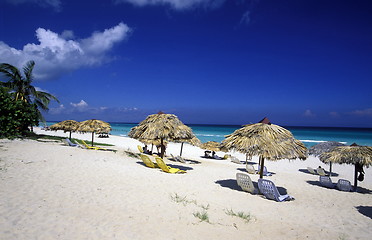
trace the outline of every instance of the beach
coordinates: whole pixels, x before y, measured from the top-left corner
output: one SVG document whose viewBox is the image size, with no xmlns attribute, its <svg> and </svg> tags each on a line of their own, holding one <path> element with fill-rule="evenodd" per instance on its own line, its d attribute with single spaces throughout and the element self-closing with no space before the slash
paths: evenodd
<svg viewBox="0 0 372 240">
<path fill-rule="evenodd" d="M 136 140 L 126 137 L 112 136 L 108 138 L 95 138 L 95 142 L 109 143 L 116 152 L 108 151 L 99 151 L 70 147 L 61 142 L 26 140 L 0 140 L 0 240 L 41 239 L 216 239 L 369 239 L 372 232 L 372 168 L 365 168 L 365 178 L 363 182 L 358 182 L 359 192 L 345 192 L 318 186 L 319 176 L 310 174 L 306 170 L 307 166 L 315 168 L 319 165 L 328 170 L 329 166 L 320 162 L 318 158 L 311 156 L 305 161 L 295 160 L 265 161 L 265 165 L 273 175 L 265 178 L 273 181 L 280 191 L 285 191 L 296 199 L 288 202 L 277 202 L 242 191 L 236 183 L 236 173 L 246 173 L 244 164 L 237 164 L 227 160 L 217 160 L 201 158 L 205 150 L 184 143 L 183 157 L 193 162 L 186 164 L 165 159 L 167 165 L 187 170 L 187 174 L 169 174 L 157 169 L 146 168 L 141 160 L 132 156 L 128 152 L 138 153 L 137 146 L 141 144 Z M 333 171 L 339 175 L 331 178 L 334 183 L 340 178 L 349 180 L 353 185 L 354 173 L 354 166 L 333 164 Z M 179 155 L 181 143 L 169 143 L 166 154 Z M 68 137 L 68 133 L 47 131 L 35 128 L 35 133 Z M 91 133 L 83 134 L 73 133 L 73 138 L 91 140 Z M 244 154 L 232 152 L 231 154 L 244 161 Z M 259 176 L 250 174 L 252 181 L 256 183 Z M 233 215 L 243 211 L 244 219 Z M 207 216 L 207 221 L 202 221 L 198 214 Z M 251 161 L 257 163 L 258 159 L 254 157 Z M 221 157 L 225 153 L 217 152 Z"/>
</svg>

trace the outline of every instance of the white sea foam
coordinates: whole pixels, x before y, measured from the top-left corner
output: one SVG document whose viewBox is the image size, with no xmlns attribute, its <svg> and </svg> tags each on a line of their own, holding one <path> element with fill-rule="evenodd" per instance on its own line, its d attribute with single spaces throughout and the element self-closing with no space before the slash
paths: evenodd
<svg viewBox="0 0 372 240">
<path fill-rule="evenodd" d="M 328 141 L 320 140 L 299 140 L 302 142 L 315 143 L 319 143 L 326 142 Z M 341 142 L 339 143 L 345 144 L 348 142 Z"/>
</svg>

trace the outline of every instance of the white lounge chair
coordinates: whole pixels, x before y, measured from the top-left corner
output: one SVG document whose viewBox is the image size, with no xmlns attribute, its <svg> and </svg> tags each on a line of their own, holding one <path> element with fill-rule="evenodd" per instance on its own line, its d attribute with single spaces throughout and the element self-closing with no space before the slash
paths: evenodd
<svg viewBox="0 0 372 240">
<path fill-rule="evenodd" d="M 248 174 L 240 173 L 236 173 L 237 184 L 241 187 L 243 191 L 246 191 L 251 193 L 255 193 L 256 191 L 255 187 L 254 187 L 253 183 Z"/>
<path fill-rule="evenodd" d="M 329 176 L 320 176 L 319 180 L 321 185 L 328 188 L 334 188 L 335 185 L 334 184 Z"/>
<path fill-rule="evenodd" d="M 311 174 L 316 175 L 317 175 L 317 174 L 316 170 L 310 167 L 307 167 L 307 169 Z"/>
<path fill-rule="evenodd" d="M 250 164 L 246 164 L 246 169 L 248 173 L 252 174 L 256 174 L 257 172 L 254 167 L 254 166 Z"/>
<path fill-rule="evenodd" d="M 272 181 L 265 179 L 258 179 L 258 187 L 260 192 L 268 199 L 274 200 L 279 202 L 286 201 L 294 200 L 294 198 L 292 196 L 288 195 L 280 195 L 280 194 L 274 183 Z"/>
<path fill-rule="evenodd" d="M 71 139 L 66 138 L 65 140 L 68 145 L 74 147 L 79 147 L 79 145 L 75 143 L 73 143 L 69 140 Z"/>
<path fill-rule="evenodd" d="M 263 175 L 266 176 L 271 176 L 272 174 L 268 172 L 266 166 L 264 166 L 263 171 Z M 257 172 L 259 175 L 260 171 L 260 167 L 262 166 L 258 165 L 258 170 Z"/>
<path fill-rule="evenodd" d="M 326 176 L 327 175 L 324 170 L 323 168 L 317 168 L 316 171 L 320 176 Z"/>
<path fill-rule="evenodd" d="M 241 164 L 241 161 L 237 158 L 234 156 L 230 156 L 231 162 L 238 164 Z"/>
<path fill-rule="evenodd" d="M 345 179 L 339 179 L 337 183 L 337 188 L 342 191 L 346 191 L 349 192 L 353 189 L 352 188 L 350 181 L 349 181 Z"/>
</svg>

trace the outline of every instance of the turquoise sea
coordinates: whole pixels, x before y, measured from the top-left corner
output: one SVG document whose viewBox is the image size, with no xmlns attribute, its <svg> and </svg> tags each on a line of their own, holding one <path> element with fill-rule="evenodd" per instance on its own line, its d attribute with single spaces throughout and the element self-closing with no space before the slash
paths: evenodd
<svg viewBox="0 0 372 240">
<path fill-rule="evenodd" d="M 284 127 L 291 131 L 295 138 L 303 142 L 307 148 L 324 141 L 337 141 L 349 145 L 355 142 L 359 145 L 372 146 L 372 128 L 340 128 L 318 127 Z M 229 134 L 242 126 L 235 125 L 204 125 L 190 124 L 189 127 L 191 127 L 194 133 L 202 142 L 213 141 L 221 142 L 224 138 L 224 136 Z M 110 123 L 112 128 L 111 135 L 126 136 L 132 127 L 138 125 L 134 123 Z M 57 122 L 47 122 L 48 127 L 49 126 Z"/>
</svg>

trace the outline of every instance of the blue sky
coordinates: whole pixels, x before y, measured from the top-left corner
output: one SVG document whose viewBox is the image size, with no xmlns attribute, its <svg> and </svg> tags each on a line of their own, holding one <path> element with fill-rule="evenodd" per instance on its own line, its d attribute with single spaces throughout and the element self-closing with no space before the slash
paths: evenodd
<svg viewBox="0 0 372 240">
<path fill-rule="evenodd" d="M 79 121 L 93 118 L 119 122 L 139 122 L 148 115 L 160 111 L 176 114 L 184 123 L 221 124 L 244 124 L 257 122 L 266 116 L 274 123 L 287 126 L 321 126 L 372 127 L 372 1 L 366 0 L 205 0 L 93 0 L 89 1 L 57 0 L 0 0 L 0 61 L 21 67 L 29 60 L 36 61 L 34 85 L 57 96 L 61 102 L 50 104 L 50 110 L 45 116 L 47 120 L 59 120 L 74 119 Z"/>
</svg>

